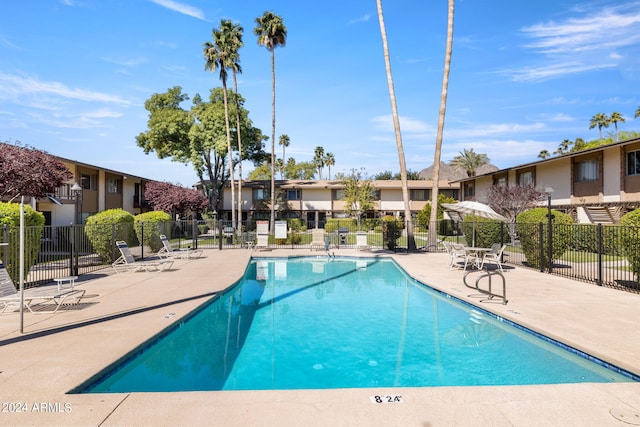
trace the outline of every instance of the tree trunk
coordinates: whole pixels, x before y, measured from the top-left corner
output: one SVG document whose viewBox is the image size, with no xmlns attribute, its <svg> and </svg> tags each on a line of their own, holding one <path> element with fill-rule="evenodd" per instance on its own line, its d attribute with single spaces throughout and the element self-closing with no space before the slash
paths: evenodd
<svg viewBox="0 0 640 427">
<path fill-rule="evenodd" d="M 242 182 L 243 177 L 242 172 L 242 158 L 243 160 L 242 151 L 241 124 L 240 120 L 238 95 L 237 82 L 237 75 L 234 68 L 233 74 L 234 82 L 235 100 L 236 110 L 237 136 L 239 156 L 239 162 L 238 167 L 239 171 L 238 186 L 238 208 L 237 206 L 238 214 L 237 219 L 239 224 L 238 233 L 242 232 Z"/>
<path fill-rule="evenodd" d="M 271 150 L 271 173 L 270 216 L 270 232 L 274 232 L 275 214 L 275 137 L 276 129 L 275 125 L 276 121 L 275 99 L 275 46 L 271 50 L 272 85 L 272 127 Z"/>
<path fill-rule="evenodd" d="M 380 27 L 382 39 L 387 78 L 391 104 L 394 128 L 399 161 L 402 186 L 402 191 L 404 204 L 405 226 L 407 233 L 407 240 L 408 250 L 412 251 L 416 249 L 412 223 L 407 176 L 406 162 L 403 147 L 396 101 L 392 76 L 387 39 L 381 0 L 376 0 Z"/>
<path fill-rule="evenodd" d="M 448 0 L 448 26 L 446 46 L 444 68 L 441 93 L 441 98 L 436 141 L 434 153 L 434 162 L 432 192 L 429 233 L 429 245 L 435 245 L 437 241 L 437 223 L 439 180 L 439 170 L 444 127 L 448 86 L 453 40 L 454 16 L 454 0 Z"/>
<path fill-rule="evenodd" d="M 237 228 L 235 206 L 235 188 L 233 168 L 233 162 L 230 131 L 229 116 L 228 103 L 227 90 L 226 79 L 223 79 L 223 94 L 225 113 L 225 119 L 227 142 L 228 153 L 230 165 L 229 163 L 230 176 L 231 194 L 232 227 L 235 229 Z"/>
</svg>

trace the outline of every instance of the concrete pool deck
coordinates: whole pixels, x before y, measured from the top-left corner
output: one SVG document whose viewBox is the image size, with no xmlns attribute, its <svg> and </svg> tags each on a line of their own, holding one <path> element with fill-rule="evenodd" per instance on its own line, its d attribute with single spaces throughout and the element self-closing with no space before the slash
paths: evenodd
<svg viewBox="0 0 640 427">
<path fill-rule="evenodd" d="M 90 394 L 79 395 L 67 393 L 210 298 L 214 292 L 225 289 L 240 279 L 251 256 L 279 257 L 310 255 L 318 256 L 319 252 L 278 249 L 268 251 L 230 250 L 206 250 L 202 259 L 177 260 L 171 270 L 159 273 L 140 272 L 117 275 L 108 270 L 84 277 L 76 284 L 87 292 L 79 307 L 52 314 L 24 313 L 24 335 L 19 332 L 19 313 L 0 314 L 0 425 L 64 425 L 115 426 L 119 425 L 330 426 L 597 426 L 640 425 L 640 383 L 545 385 L 541 386 L 394 388 L 376 389 Z M 392 256 L 411 275 L 435 288 L 476 305 L 640 375 L 640 330 L 639 323 L 640 295 L 610 289 L 506 265 L 508 305 L 495 300 L 487 303 L 468 296 L 472 291 L 463 285 L 461 271 L 447 269 L 445 253 L 389 254 L 341 249 L 335 251 L 336 256 Z M 402 402 L 377 404 L 372 396 L 401 396 Z"/>
</svg>

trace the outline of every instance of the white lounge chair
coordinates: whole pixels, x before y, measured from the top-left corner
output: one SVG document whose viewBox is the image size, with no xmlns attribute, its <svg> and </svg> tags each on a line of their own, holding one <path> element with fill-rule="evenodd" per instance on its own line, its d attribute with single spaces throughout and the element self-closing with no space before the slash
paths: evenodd
<svg viewBox="0 0 640 427">
<path fill-rule="evenodd" d="M 120 251 L 121 255 L 112 265 L 117 274 L 118 273 L 137 271 L 163 271 L 170 268 L 173 264 L 173 259 L 164 259 L 155 261 L 136 261 L 133 256 L 126 242 L 117 240 L 116 245 Z"/>
<path fill-rule="evenodd" d="M 160 238 L 163 244 L 163 248 L 158 251 L 157 255 L 162 258 L 198 258 L 203 254 L 203 250 L 199 249 L 186 248 L 182 248 L 174 249 L 171 244 L 166 235 L 159 235 Z"/>
<path fill-rule="evenodd" d="M 329 248 L 325 241 L 325 229 L 312 229 L 312 240 L 310 244 L 310 250 L 325 250 Z"/>
<path fill-rule="evenodd" d="M 24 305 L 31 313 L 56 313 L 58 309 L 64 305 L 78 304 L 85 293 L 85 290 L 76 289 L 72 286 L 67 288 L 60 288 L 57 286 L 43 286 L 45 287 L 32 288 L 24 290 Z M 20 292 L 17 290 L 8 274 L 4 265 L 0 259 L 0 314 L 4 313 L 9 307 L 20 307 L 21 299 Z M 55 309 L 48 311 L 34 310 L 35 306 L 43 303 L 54 303 Z"/>
</svg>

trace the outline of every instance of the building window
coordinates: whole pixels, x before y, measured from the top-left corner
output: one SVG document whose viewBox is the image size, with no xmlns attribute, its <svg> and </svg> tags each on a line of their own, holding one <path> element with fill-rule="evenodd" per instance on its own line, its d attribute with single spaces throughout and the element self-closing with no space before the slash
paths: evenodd
<svg viewBox="0 0 640 427">
<path fill-rule="evenodd" d="M 598 159 L 584 160 L 586 161 L 577 162 L 575 166 L 576 174 L 576 182 L 585 182 L 594 181 L 598 180 Z"/>
<path fill-rule="evenodd" d="M 333 199 L 336 200 L 343 200 L 345 197 L 345 191 L 342 189 L 336 189 L 338 190 L 333 190 Z"/>
<path fill-rule="evenodd" d="M 505 186 L 507 185 L 507 174 L 501 174 L 499 175 L 494 175 L 493 178 L 493 185 L 500 186 L 500 185 Z"/>
<path fill-rule="evenodd" d="M 289 200 L 301 200 L 301 190 L 295 189 L 289 189 L 287 190 L 286 191 L 286 199 Z"/>
<path fill-rule="evenodd" d="M 253 196 L 254 200 L 268 200 L 270 199 L 269 192 L 267 189 L 254 189 L 253 192 Z"/>
<path fill-rule="evenodd" d="M 466 198 L 470 197 L 474 197 L 475 193 L 474 184 L 473 182 L 467 182 L 469 183 L 464 183 L 464 197 Z"/>
<path fill-rule="evenodd" d="M 81 182 L 80 184 L 84 191 L 85 190 L 96 190 L 96 185 L 97 177 L 96 175 L 86 174 L 82 173 L 84 174 L 81 174 Z"/>
<path fill-rule="evenodd" d="M 109 193 L 116 194 L 120 194 L 121 192 L 121 180 L 114 178 L 108 178 L 107 181 L 107 192 Z"/>
<path fill-rule="evenodd" d="M 426 201 L 431 199 L 431 191 L 428 189 L 418 189 L 414 190 L 411 190 L 410 194 L 410 198 L 411 200 L 422 201 Z"/>
<path fill-rule="evenodd" d="M 635 151 L 627 153 L 627 175 L 629 176 L 640 175 L 640 151 Z"/>
<path fill-rule="evenodd" d="M 533 172 L 531 171 L 527 171 L 529 172 L 524 172 L 519 174 L 518 179 L 518 184 L 521 186 L 532 186 L 534 185 Z"/>
</svg>

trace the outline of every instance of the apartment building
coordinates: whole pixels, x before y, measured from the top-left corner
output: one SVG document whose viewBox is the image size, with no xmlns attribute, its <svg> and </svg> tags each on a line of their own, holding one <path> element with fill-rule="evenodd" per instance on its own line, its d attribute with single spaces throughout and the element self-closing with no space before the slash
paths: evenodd
<svg viewBox="0 0 640 427">
<path fill-rule="evenodd" d="M 553 209 L 561 210 L 571 215 L 578 223 L 593 223 L 616 224 L 625 213 L 640 207 L 640 138 L 632 139 L 577 152 L 570 153 L 530 163 L 520 165 L 456 181 L 460 186 L 462 199 L 483 201 L 484 195 L 490 186 L 495 185 L 533 184 L 542 190 L 548 190 L 551 197 L 551 205 Z"/>
</svg>

